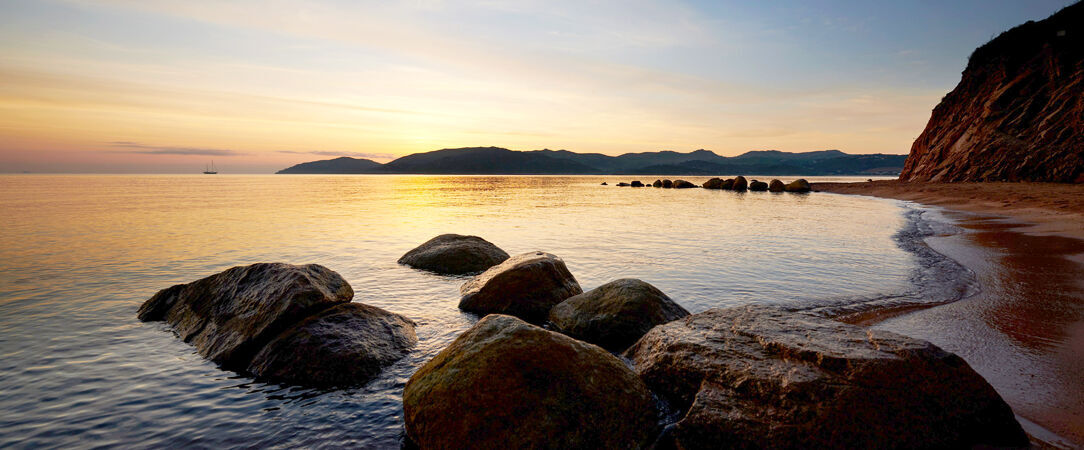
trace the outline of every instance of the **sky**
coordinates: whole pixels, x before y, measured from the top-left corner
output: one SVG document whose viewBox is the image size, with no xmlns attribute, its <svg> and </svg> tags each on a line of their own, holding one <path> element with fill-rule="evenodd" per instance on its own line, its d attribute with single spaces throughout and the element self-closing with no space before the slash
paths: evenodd
<svg viewBox="0 0 1084 450">
<path fill-rule="evenodd" d="M 522 150 L 549 148 L 616 155 L 629 152 L 708 149 L 726 157 L 764 148 L 791 151 L 837 149 L 850 153 L 907 153 L 939 100 L 958 83 L 969 53 L 1001 32 L 1028 20 L 1040 20 L 1072 2 L 1067 0 L 853 1 L 602 1 L 580 0 L 513 1 L 199 0 L 0 0 L 0 172 L 195 173 L 212 161 L 224 173 L 268 173 L 304 161 L 351 155 L 383 162 L 408 154 L 446 148 L 490 145 Z"/>
</svg>

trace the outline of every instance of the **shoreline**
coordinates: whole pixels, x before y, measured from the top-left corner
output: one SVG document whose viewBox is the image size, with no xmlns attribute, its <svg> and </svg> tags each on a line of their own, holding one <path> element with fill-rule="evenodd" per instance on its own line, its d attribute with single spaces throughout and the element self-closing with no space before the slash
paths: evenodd
<svg viewBox="0 0 1084 450">
<path fill-rule="evenodd" d="M 922 239 L 930 248 L 973 271 L 980 285 L 980 292 L 953 302 L 875 310 L 842 319 L 847 322 L 896 332 L 929 341 L 966 359 L 1011 405 L 1030 435 L 1041 447 L 1072 448 L 1084 446 L 1084 383 L 1079 375 L 1084 369 L 1084 226 L 1084 185 L 1060 185 L 1048 183 L 973 183 L 931 184 L 880 181 L 853 183 L 817 183 L 813 187 L 815 191 L 912 201 L 932 208 L 960 229 L 960 233 L 932 235 Z"/>
</svg>

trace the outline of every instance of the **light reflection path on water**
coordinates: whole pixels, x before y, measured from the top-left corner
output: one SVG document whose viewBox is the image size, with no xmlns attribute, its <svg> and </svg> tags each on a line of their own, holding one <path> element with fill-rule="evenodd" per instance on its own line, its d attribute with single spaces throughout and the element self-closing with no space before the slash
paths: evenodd
<svg viewBox="0 0 1084 450">
<path fill-rule="evenodd" d="M 412 372 L 478 319 L 457 309 L 460 278 L 431 275 L 395 264 L 404 252 L 436 235 L 449 232 L 480 235 L 513 254 L 542 249 L 561 256 L 586 290 L 617 278 L 639 278 L 655 285 L 692 312 L 759 301 L 797 308 L 851 302 L 912 291 L 916 257 L 898 247 L 895 236 L 906 222 L 901 202 L 834 195 L 612 187 L 629 177 L 253 176 L 30 176 L 0 176 L 0 207 L 6 222 L 0 237 L 0 403 L 0 444 L 22 447 L 160 446 L 397 446 L 402 432 L 400 395 Z M 322 264 L 342 274 L 354 288 L 356 300 L 406 315 L 418 322 L 419 347 L 368 385 L 352 389 L 323 391 L 265 384 L 214 367 L 160 324 L 136 321 L 137 306 L 161 288 L 203 277 L 236 265 L 263 261 Z M 707 178 L 685 177 L 696 184 Z"/>
</svg>

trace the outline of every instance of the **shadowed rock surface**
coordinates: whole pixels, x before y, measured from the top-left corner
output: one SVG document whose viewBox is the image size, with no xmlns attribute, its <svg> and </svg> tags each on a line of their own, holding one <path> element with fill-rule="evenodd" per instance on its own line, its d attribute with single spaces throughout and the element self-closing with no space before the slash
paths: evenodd
<svg viewBox="0 0 1084 450">
<path fill-rule="evenodd" d="M 703 184 L 702 188 L 709 189 L 723 189 L 723 180 L 719 178 L 711 178 Z"/>
<path fill-rule="evenodd" d="M 710 448 L 722 443 L 735 448 L 969 448 L 981 445 L 1000 447 L 1027 447 L 1029 441 L 1009 408 L 991 386 L 958 357 L 924 341 L 765 306 L 750 306 L 725 309 L 713 309 L 653 328 L 626 353 L 647 385 L 685 413 L 678 422 L 667 429 L 660 441 L 662 448 Z"/>
<path fill-rule="evenodd" d="M 460 287 L 461 299 L 458 307 L 464 310 L 480 314 L 508 314 L 536 323 L 545 320 L 551 307 L 570 297 L 582 293 L 581 287 L 560 258 L 546 252 L 532 252 L 515 256 L 489 269 Z"/>
<path fill-rule="evenodd" d="M 157 293 L 140 307 L 138 316 L 141 321 L 164 321 L 171 325 L 180 338 L 194 346 L 201 355 L 227 368 L 244 370 L 254 355 L 268 342 L 284 330 L 312 314 L 336 304 L 349 302 L 353 296 L 352 288 L 339 274 L 322 266 L 313 264 L 300 266 L 278 263 L 262 263 L 236 267 L 191 283 L 172 286 Z"/>
<path fill-rule="evenodd" d="M 936 106 L 926 127 L 913 144 L 899 179 L 903 181 L 1021 181 L 1084 182 L 1084 3 L 1078 2 L 1039 22 L 1028 22 L 1007 31 L 974 51 L 958 85 Z"/>
<path fill-rule="evenodd" d="M 644 187 L 644 185 L 641 181 L 637 180 L 633 181 L 630 184 L 631 187 Z"/>
<path fill-rule="evenodd" d="M 662 180 L 656 179 L 652 184 L 653 187 L 658 188 L 662 187 L 663 185 L 663 184 Z"/>
<path fill-rule="evenodd" d="M 787 184 L 786 184 L 784 188 L 786 192 L 793 192 L 800 193 L 809 192 L 811 189 L 810 183 L 804 179 L 799 179 Z"/>
<path fill-rule="evenodd" d="M 662 187 L 665 188 L 673 188 L 673 184 L 672 180 L 666 179 L 662 181 L 664 182 L 663 183 Z"/>
<path fill-rule="evenodd" d="M 477 236 L 468 236 L 453 234 L 443 234 L 428 241 L 404 254 L 397 263 L 442 274 L 458 275 L 481 272 L 508 259 L 509 255 L 497 246 Z"/>
<path fill-rule="evenodd" d="M 784 192 L 785 186 L 783 182 L 777 179 L 772 179 L 769 184 L 769 192 Z"/>
<path fill-rule="evenodd" d="M 767 183 L 755 180 L 754 180 L 749 183 L 748 189 L 751 191 L 761 191 L 759 192 L 767 191 L 769 187 Z"/>
<path fill-rule="evenodd" d="M 498 449 L 538 448 L 645 448 L 656 429 L 656 412 L 654 400 L 639 378 L 621 361 L 601 348 L 529 324 L 510 316 L 488 315 L 417 371 L 406 384 L 403 395 L 404 419 L 407 436 L 421 448 L 475 448 Z"/>
<path fill-rule="evenodd" d="M 683 189 L 686 188 L 693 188 L 697 187 L 696 185 L 692 183 L 685 180 L 677 180 L 673 181 L 673 188 Z"/>
<path fill-rule="evenodd" d="M 742 176 L 737 176 L 734 180 L 732 185 L 730 189 L 737 191 L 744 191 L 747 189 L 748 185 L 746 178 Z"/>
<path fill-rule="evenodd" d="M 585 293 L 574 296 L 550 309 L 549 320 L 559 331 L 572 337 L 598 345 L 611 351 L 619 352 L 625 350 L 651 328 L 690 315 L 687 311 L 659 290 L 650 284 L 637 279 L 620 279 L 605 284 Z"/>
<path fill-rule="evenodd" d="M 402 358 L 416 344 L 415 323 L 406 317 L 375 307 L 359 303 L 346 303 L 322 310 L 293 326 L 266 345 L 252 360 L 247 372 L 256 376 L 281 381 L 311 385 L 349 385 L 362 384 L 375 376 L 386 366 Z"/>
</svg>

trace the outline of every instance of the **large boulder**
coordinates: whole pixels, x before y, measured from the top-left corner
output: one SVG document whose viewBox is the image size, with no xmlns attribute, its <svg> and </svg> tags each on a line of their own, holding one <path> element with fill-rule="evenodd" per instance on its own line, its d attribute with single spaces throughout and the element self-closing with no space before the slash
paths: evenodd
<svg viewBox="0 0 1084 450">
<path fill-rule="evenodd" d="M 361 384 L 376 376 L 384 367 L 404 357 L 416 343 L 415 323 L 406 317 L 375 307 L 359 303 L 346 303 L 322 310 L 291 327 L 269 343 L 254 357 L 248 368 L 248 372 L 258 377 L 279 381 L 311 385 L 348 385 Z"/>
<path fill-rule="evenodd" d="M 477 236 L 467 236 L 455 234 L 442 234 L 409 251 L 399 259 L 398 263 L 437 273 L 457 275 L 481 272 L 508 259 L 509 255 L 495 245 Z"/>
<path fill-rule="evenodd" d="M 784 192 L 785 186 L 783 182 L 777 179 L 772 179 L 769 184 L 769 192 Z"/>
<path fill-rule="evenodd" d="M 748 183 L 745 177 L 741 176 L 737 176 L 734 180 L 731 189 L 737 191 L 745 191 L 748 187 Z"/>
<path fill-rule="evenodd" d="M 763 182 L 755 180 L 752 180 L 749 184 L 748 189 L 751 191 L 756 191 L 760 192 L 767 191 L 769 187 L 768 183 Z"/>
<path fill-rule="evenodd" d="M 619 352 L 625 350 L 654 326 L 666 323 L 690 315 L 687 311 L 654 286 L 638 279 L 620 279 L 605 284 L 593 290 L 574 296 L 550 309 L 549 320 L 557 330 L 569 336 L 595 344 L 612 351 Z"/>
<path fill-rule="evenodd" d="M 810 183 L 804 179 L 798 179 L 794 181 L 785 185 L 785 192 L 791 192 L 800 193 L 809 192 L 811 189 Z"/>
<path fill-rule="evenodd" d="M 323 309 L 352 300 L 353 292 L 349 284 L 337 273 L 319 265 L 312 264 L 300 266 L 278 263 L 262 263 L 236 267 L 191 283 L 172 286 L 157 293 L 139 308 L 138 316 L 141 321 L 166 321 L 180 338 L 194 346 L 201 355 L 227 368 L 244 370 L 257 351 L 287 328 L 299 321 Z"/>
<path fill-rule="evenodd" d="M 556 256 L 545 252 L 533 252 L 515 256 L 489 269 L 460 287 L 461 298 L 459 306 L 463 310 L 484 315 L 493 313 L 513 315 L 532 322 L 540 322 L 545 320 L 550 308 L 570 297 L 582 293 L 581 287 L 567 268 L 563 260 Z"/>
<path fill-rule="evenodd" d="M 526 323 L 516 318 L 503 315 L 488 315 L 423 366 L 408 380 L 403 393 L 404 422 L 408 438 L 421 448 L 474 448 L 497 449 L 533 448 L 642 448 L 648 445 L 656 428 L 656 410 L 654 401 L 646 387 L 622 361 L 600 348 Z"/>
<path fill-rule="evenodd" d="M 692 183 L 685 180 L 675 180 L 673 183 L 673 188 L 681 189 L 688 188 L 693 188 L 697 187 L 696 185 Z"/>
<path fill-rule="evenodd" d="M 1027 447 L 1028 439 L 1008 407 L 991 386 L 958 357 L 924 341 L 765 306 L 749 306 L 726 309 L 714 309 L 654 328 L 625 353 L 647 385 L 681 411 L 681 418 L 666 430 L 661 440 L 662 447 L 707 448 L 723 445 L 736 448 L 918 448 Z"/>
<path fill-rule="evenodd" d="M 703 188 L 708 189 L 723 189 L 724 180 L 717 178 L 712 178 L 705 182 L 702 186 Z"/>
<path fill-rule="evenodd" d="M 641 181 L 637 180 L 635 180 L 630 183 L 631 188 L 632 187 L 644 187 L 644 185 Z"/>
</svg>

